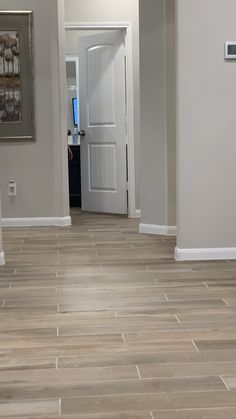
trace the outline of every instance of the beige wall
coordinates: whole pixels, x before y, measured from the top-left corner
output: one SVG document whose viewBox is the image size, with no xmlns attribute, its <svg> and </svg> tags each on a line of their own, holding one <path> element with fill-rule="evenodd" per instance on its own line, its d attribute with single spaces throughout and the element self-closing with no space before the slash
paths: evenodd
<svg viewBox="0 0 236 419">
<path fill-rule="evenodd" d="M 131 22 L 133 27 L 133 41 L 134 85 L 134 114 L 135 144 L 135 180 L 136 202 L 136 209 L 140 209 L 140 128 L 140 114 L 139 69 L 139 25 L 138 0 L 75 0 L 65 0 L 65 19 L 67 23 L 77 23 L 118 22 Z"/>
<path fill-rule="evenodd" d="M 4 218 L 45 217 L 61 217 L 69 215 L 68 198 L 68 184 L 66 168 L 67 163 L 66 138 L 66 120 L 61 103 L 66 104 L 64 50 L 64 18 L 63 14 L 64 2 L 60 0 L 41 1 L 37 0 L 0 0 L 0 10 L 33 10 L 34 16 L 35 90 L 36 126 L 36 142 L 26 143 L 0 143 L 0 189 L 2 193 L 2 214 Z M 15 199 L 10 199 L 7 195 L 8 181 L 12 178 L 17 182 L 17 195 Z M 66 144 L 62 151 L 62 143 Z"/>
<path fill-rule="evenodd" d="M 175 21 L 174 1 L 167 0 L 140 0 L 140 78 L 141 100 L 141 147 L 142 151 L 141 168 L 141 196 L 142 224 L 148 224 L 168 226 L 176 226 L 176 172 L 175 163 L 176 159 L 175 114 Z"/>
<path fill-rule="evenodd" d="M 236 62 L 225 62 L 224 57 L 224 41 L 236 40 L 236 27 L 235 23 L 236 7 L 236 0 L 177 0 L 178 33 L 178 135 L 178 247 L 183 249 L 194 248 L 211 248 L 236 247 L 236 194 L 235 190 L 236 164 Z"/>
</svg>

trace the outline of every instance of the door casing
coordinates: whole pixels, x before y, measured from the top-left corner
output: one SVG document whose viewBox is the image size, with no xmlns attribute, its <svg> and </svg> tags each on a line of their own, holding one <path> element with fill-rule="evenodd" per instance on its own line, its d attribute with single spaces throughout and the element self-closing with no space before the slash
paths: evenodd
<svg viewBox="0 0 236 419">
<path fill-rule="evenodd" d="M 121 29 L 125 31 L 126 66 L 126 81 L 127 109 L 127 143 L 128 157 L 127 155 L 128 167 L 128 214 L 129 218 L 138 218 L 137 215 L 135 201 L 135 169 L 134 136 L 134 97 L 133 74 L 132 45 L 132 23 L 128 22 L 110 23 L 84 23 L 77 22 L 73 23 L 65 23 L 65 30 L 83 30 L 100 29 Z"/>
</svg>

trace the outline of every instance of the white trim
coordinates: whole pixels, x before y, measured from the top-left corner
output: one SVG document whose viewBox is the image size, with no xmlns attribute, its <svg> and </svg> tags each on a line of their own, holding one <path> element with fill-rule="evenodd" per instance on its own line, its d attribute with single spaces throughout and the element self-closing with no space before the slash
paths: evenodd
<svg viewBox="0 0 236 419">
<path fill-rule="evenodd" d="M 176 226 L 157 225 L 146 224 L 142 224 L 142 222 L 139 226 L 139 232 L 143 234 L 149 234 L 162 235 L 175 236 L 176 234 Z"/>
<path fill-rule="evenodd" d="M 1 252 L 0 255 L 0 266 L 6 265 L 5 264 L 5 257 L 4 252 Z"/>
<path fill-rule="evenodd" d="M 2 218 L 2 227 L 17 227 L 36 226 L 70 226 L 71 224 L 71 217 L 69 216 L 67 217 L 48 217 L 26 218 Z"/>
<path fill-rule="evenodd" d="M 129 22 L 65 22 L 65 29 L 68 30 L 87 29 L 120 29 L 129 27 L 133 23 Z"/>
<path fill-rule="evenodd" d="M 12 13 L 17 14 L 32 14 L 32 10 L 1 10 L 1 14 L 14 14 Z"/>
<path fill-rule="evenodd" d="M 135 160 L 134 137 L 134 91 L 133 68 L 133 63 L 132 40 L 132 26 L 130 23 L 126 28 L 126 35 L 125 39 L 126 47 L 126 73 L 127 95 L 127 137 L 128 159 L 128 216 L 131 217 L 135 217 L 136 208 L 135 205 Z"/>
<path fill-rule="evenodd" d="M 137 209 L 132 217 L 130 215 L 129 218 L 133 218 L 140 219 L 141 217 L 141 210 L 139 209 Z"/>
<path fill-rule="evenodd" d="M 175 249 L 175 258 L 177 261 L 206 260 L 219 260 L 232 259 L 236 259 L 236 248 L 207 248 L 185 249 L 181 249 L 177 247 Z"/>
<path fill-rule="evenodd" d="M 66 55 L 65 58 L 65 62 L 73 62 L 75 63 L 76 73 L 76 87 L 75 85 L 76 91 L 76 96 L 79 103 L 79 58 L 78 56 L 70 55 Z M 80 128 L 78 125 L 77 129 L 80 130 Z"/>
<path fill-rule="evenodd" d="M 65 25 L 65 30 L 88 29 L 125 29 L 126 33 L 125 40 L 125 44 L 127 57 L 126 62 L 127 90 L 127 119 L 128 141 L 128 188 L 129 192 L 128 197 L 128 216 L 131 218 L 136 218 L 135 197 L 135 168 L 134 135 L 134 86 L 133 63 L 132 38 L 132 22 L 104 22 L 100 23 L 98 22 L 92 23 L 74 22 L 70 23 L 66 22 Z"/>
<path fill-rule="evenodd" d="M 60 214 L 69 214 L 69 184 L 68 180 L 69 176 L 68 171 L 68 157 L 66 136 L 67 130 L 67 94 L 66 85 L 65 46 L 65 38 L 64 23 L 65 19 L 64 0 L 57 0 L 57 18 L 58 22 L 57 35 L 57 43 L 58 51 L 57 64 L 51 69 L 56 73 L 58 65 L 58 75 L 52 83 L 53 92 L 55 92 L 55 98 L 56 102 L 58 93 L 58 106 L 54 108 L 53 121 L 54 134 L 58 139 L 55 145 L 54 152 L 58 154 L 57 164 L 55 164 L 54 173 L 54 179 L 58 179 L 55 185 L 55 193 L 60 199 Z M 58 120 L 58 115 L 60 115 L 59 124 L 54 122 Z"/>
</svg>

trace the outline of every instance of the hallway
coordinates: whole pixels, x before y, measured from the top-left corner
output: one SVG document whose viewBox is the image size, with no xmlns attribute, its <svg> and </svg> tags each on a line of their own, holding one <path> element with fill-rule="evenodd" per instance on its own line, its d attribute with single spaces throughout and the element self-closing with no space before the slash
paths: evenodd
<svg viewBox="0 0 236 419">
<path fill-rule="evenodd" d="M 0 271 L 0 418 L 75 419 L 236 419 L 236 261 L 189 263 L 176 263 L 173 258 L 175 238 L 137 234 L 139 221 L 110 215 L 78 214 L 74 211 L 72 227 L 4 229 L 3 236 L 7 263 Z"/>
</svg>

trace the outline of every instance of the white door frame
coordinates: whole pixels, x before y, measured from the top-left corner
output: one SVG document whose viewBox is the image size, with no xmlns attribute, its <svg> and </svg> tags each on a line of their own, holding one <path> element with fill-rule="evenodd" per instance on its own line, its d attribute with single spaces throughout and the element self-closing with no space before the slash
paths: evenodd
<svg viewBox="0 0 236 419">
<path fill-rule="evenodd" d="M 65 22 L 65 30 L 98 29 L 121 29 L 125 30 L 126 66 L 126 75 L 127 97 L 127 137 L 128 159 L 128 214 L 129 218 L 137 218 L 137 215 L 135 203 L 135 174 L 134 131 L 134 100 L 133 71 L 132 38 L 132 23 L 128 22 L 110 23 L 109 22 L 105 23 L 80 23 L 82 22 L 69 23 Z"/>
<path fill-rule="evenodd" d="M 75 63 L 76 79 L 76 95 L 78 102 L 79 100 L 79 60 L 78 56 L 70 55 L 66 55 L 65 58 L 65 62 L 73 62 Z M 80 129 L 80 127 L 77 128 Z"/>
</svg>

